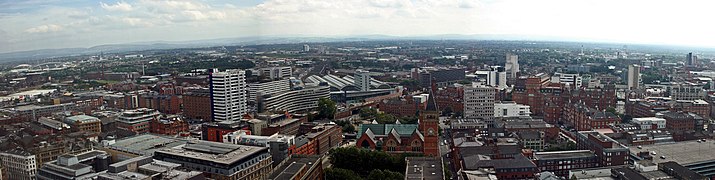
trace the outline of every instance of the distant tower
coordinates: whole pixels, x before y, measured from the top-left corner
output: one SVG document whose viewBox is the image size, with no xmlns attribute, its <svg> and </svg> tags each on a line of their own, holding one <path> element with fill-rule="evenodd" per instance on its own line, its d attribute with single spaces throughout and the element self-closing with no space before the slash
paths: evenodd
<svg viewBox="0 0 715 180">
<path fill-rule="evenodd" d="M 371 79 L 369 73 L 369 71 L 361 70 L 357 70 L 354 75 L 354 85 L 361 91 L 369 91 L 370 87 L 370 83 Z"/>
<path fill-rule="evenodd" d="M 308 44 L 304 44 L 303 47 L 303 51 L 305 52 L 309 52 L 310 50 L 310 46 Z"/>
<path fill-rule="evenodd" d="M 518 60 L 518 55 L 513 55 L 515 54 L 508 53 L 506 56 L 505 70 L 507 73 L 507 80 L 511 82 L 512 82 L 517 78 L 518 78 L 519 67 Z"/>
<path fill-rule="evenodd" d="M 695 66 L 697 63 L 697 56 L 694 56 L 692 52 L 691 52 L 687 54 L 686 59 L 686 65 L 691 66 Z"/>
<path fill-rule="evenodd" d="M 581 45 L 580 54 L 578 54 L 582 56 L 586 54 L 584 54 L 584 49 L 583 45 Z"/>
<path fill-rule="evenodd" d="M 634 90 L 639 88 L 640 74 L 640 66 L 635 64 L 631 64 L 633 65 L 629 65 L 628 72 L 628 89 L 630 90 Z"/>
</svg>

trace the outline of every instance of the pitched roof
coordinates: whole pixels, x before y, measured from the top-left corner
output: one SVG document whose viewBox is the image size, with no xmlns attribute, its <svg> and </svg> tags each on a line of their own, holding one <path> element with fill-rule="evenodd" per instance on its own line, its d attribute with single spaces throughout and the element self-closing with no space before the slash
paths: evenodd
<svg viewBox="0 0 715 180">
<path fill-rule="evenodd" d="M 428 96 L 427 107 L 426 106 L 426 111 L 438 111 L 438 107 L 434 99 L 434 94 L 430 89 L 430 92 Z"/>
<path fill-rule="evenodd" d="M 392 129 L 395 129 L 398 134 L 408 136 L 412 134 L 417 128 L 418 130 L 418 125 L 416 124 L 361 124 L 359 129 L 361 130 L 357 132 L 357 137 L 359 137 L 369 129 L 370 130 L 371 130 L 374 135 L 385 135 L 389 134 Z"/>
</svg>

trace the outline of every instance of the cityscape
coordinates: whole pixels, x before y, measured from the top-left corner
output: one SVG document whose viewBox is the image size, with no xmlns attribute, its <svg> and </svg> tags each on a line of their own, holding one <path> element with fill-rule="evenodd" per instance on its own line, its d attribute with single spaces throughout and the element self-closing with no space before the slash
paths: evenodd
<svg viewBox="0 0 715 180">
<path fill-rule="evenodd" d="M 148 27 L 122 30 L 120 26 L 107 26 L 101 22 L 86 22 L 101 28 L 118 28 L 116 36 L 85 30 L 96 42 L 63 32 L 84 24 L 58 23 L 21 30 L 25 33 L 55 33 L 36 37 L 17 35 L 26 22 L 8 28 L 0 27 L 0 112 L 0 179 L 17 180 L 176 180 L 498 180 L 534 179 L 545 180 L 660 180 L 669 179 L 706 180 L 715 176 L 715 47 L 707 47 L 712 35 L 697 40 L 660 42 L 668 38 L 643 41 L 636 38 L 608 41 L 596 36 L 559 36 L 512 32 L 497 35 L 481 31 L 476 35 L 453 31 L 405 30 L 404 34 L 391 33 L 390 29 L 409 26 L 395 22 L 383 32 L 361 28 L 390 20 L 352 21 L 359 25 L 343 25 L 361 33 L 343 35 L 336 30 L 307 32 L 301 27 L 284 26 L 307 35 L 284 33 L 281 24 L 269 24 L 266 36 L 223 36 L 224 30 L 216 30 L 214 37 L 211 29 L 224 18 L 265 11 L 258 20 L 275 21 L 267 15 L 275 12 L 278 19 L 289 13 L 292 1 L 250 1 L 221 4 L 196 1 L 139 1 L 129 1 L 56 4 L 52 2 L 40 7 L 34 1 L 0 3 L 0 22 L 10 22 L 19 17 L 35 18 L 26 8 L 90 7 L 87 14 L 69 14 L 75 16 L 98 14 L 107 21 L 116 15 L 131 14 L 131 25 L 142 24 Z M 415 1 L 357 2 L 326 2 L 318 0 L 301 5 L 331 17 L 334 9 L 370 4 L 365 15 L 385 15 L 374 9 L 397 9 L 422 12 L 422 7 L 435 7 L 424 14 L 438 13 L 438 17 L 448 17 L 448 7 L 484 11 L 507 2 L 440 3 Z M 161 33 L 196 37 L 174 38 L 152 32 L 184 26 L 158 23 L 160 18 L 196 26 Z M 190 18 L 169 11 L 170 7 L 192 12 Z M 443 26 L 454 25 L 450 18 Z"/>
</svg>

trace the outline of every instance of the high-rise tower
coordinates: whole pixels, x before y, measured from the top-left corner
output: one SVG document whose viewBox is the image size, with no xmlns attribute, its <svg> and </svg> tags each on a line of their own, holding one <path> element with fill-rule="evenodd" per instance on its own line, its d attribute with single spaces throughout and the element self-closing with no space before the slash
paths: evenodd
<svg viewBox="0 0 715 180">
<path fill-rule="evenodd" d="M 215 72 L 210 74 L 210 83 L 211 101 L 212 109 L 211 107 L 213 121 L 236 121 L 241 119 L 243 115 L 247 113 L 247 97 L 245 75 L 245 71 L 233 69 L 231 70 L 227 70 L 223 72 Z"/>
</svg>

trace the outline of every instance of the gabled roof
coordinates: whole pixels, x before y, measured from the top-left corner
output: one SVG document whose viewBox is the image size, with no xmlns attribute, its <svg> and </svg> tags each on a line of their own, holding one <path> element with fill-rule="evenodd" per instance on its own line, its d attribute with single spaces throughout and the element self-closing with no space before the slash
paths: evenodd
<svg viewBox="0 0 715 180">
<path fill-rule="evenodd" d="M 388 135 L 393 128 L 399 135 L 406 136 L 410 136 L 417 128 L 418 130 L 418 125 L 416 124 L 361 124 L 358 131 L 357 136 L 358 137 L 362 136 L 362 133 L 365 133 L 368 129 L 371 130 L 374 135 Z"/>
<path fill-rule="evenodd" d="M 401 142 L 401 138 L 397 131 L 393 128 L 393 130 L 392 128 L 389 134 L 393 136 L 394 136 L 398 143 L 399 144 L 403 143 Z"/>
<path fill-rule="evenodd" d="M 420 132 L 420 130 L 419 132 L 416 128 L 413 133 L 414 134 L 415 134 L 419 137 L 421 141 L 424 141 L 424 137 Z"/>
</svg>

